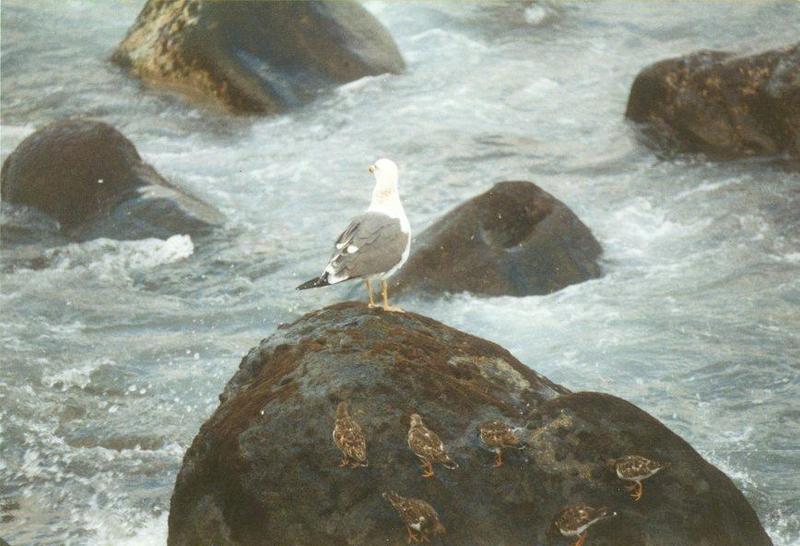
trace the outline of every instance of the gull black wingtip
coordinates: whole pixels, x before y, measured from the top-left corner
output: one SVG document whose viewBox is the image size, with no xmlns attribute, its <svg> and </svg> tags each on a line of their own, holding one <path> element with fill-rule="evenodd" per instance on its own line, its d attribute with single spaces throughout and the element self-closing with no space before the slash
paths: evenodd
<svg viewBox="0 0 800 546">
<path fill-rule="evenodd" d="M 296 287 L 297 290 L 302 290 L 320 287 L 327 286 L 330 284 L 327 280 L 326 276 L 322 276 L 307 281 Z"/>
</svg>

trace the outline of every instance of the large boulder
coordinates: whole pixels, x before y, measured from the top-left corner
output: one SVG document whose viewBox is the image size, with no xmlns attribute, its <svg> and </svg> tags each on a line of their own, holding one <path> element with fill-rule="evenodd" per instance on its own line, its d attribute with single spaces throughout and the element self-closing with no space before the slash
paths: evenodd
<svg viewBox="0 0 800 546">
<path fill-rule="evenodd" d="M 447 530 L 446 544 L 500 546 L 567 544 L 549 530 L 554 516 L 562 506 L 579 502 L 612 506 L 620 516 L 590 530 L 592 546 L 758 546 L 771 544 L 751 507 L 730 480 L 660 422 L 624 400 L 600 393 L 571 393 L 528 368 L 501 347 L 414 313 L 388 313 L 356 303 L 344 303 L 314 312 L 279 330 L 248 353 L 222 393 L 220 406 L 201 429 L 186 453 L 171 500 L 168 545 L 405 545 L 403 525 L 380 495 L 385 489 L 427 500 L 437 509 Z M 422 479 L 419 464 L 405 443 L 410 413 L 419 412 L 428 426 L 440 434 L 460 468 L 451 471 L 437 466 L 435 479 Z M 367 437 L 368 467 L 353 470 L 338 468 L 340 456 L 331 439 L 335 406 L 346 399 Z M 646 482 L 643 500 L 635 503 L 606 465 L 608 459 L 632 452 L 671 462 L 673 467 Z M 504 467 L 493 469 L 493 454 L 482 448 L 476 430 L 478 423 L 497 418 L 519 425 L 528 449 L 507 453 Z"/>
<path fill-rule="evenodd" d="M 384 27 L 364 8 L 352 1 L 302 1 L 280 2 L 261 0 L 148 0 L 133 26 L 112 56 L 113 61 L 129 69 L 131 73 L 150 83 L 177 90 L 192 97 L 217 103 L 235 111 L 274 113 L 309 101 L 320 89 L 374 75 L 401 72 L 405 65 L 395 43 Z"/>
<path fill-rule="evenodd" d="M 203 234 L 222 222 L 222 216 L 210 206 L 169 183 L 149 165 L 143 162 L 134 145 L 111 125 L 91 120 L 73 119 L 53 123 L 35 132 L 22 141 L 3 163 L 0 179 L 2 202 L 30 207 L 47 214 L 59 223 L 61 231 L 73 239 L 82 240 L 100 237 L 119 239 L 137 239 L 151 237 L 165 238 L 175 234 Z"/>
<path fill-rule="evenodd" d="M 567 286 L 601 276 L 601 269 L 597 261 L 603 251 L 590 231 L 568 207 L 551 195 L 530 182 L 516 181 L 501 183 L 450 211 L 412 241 L 412 253 L 404 266 L 392 281 L 394 293 L 409 291 L 436 294 L 467 291 L 476 294 L 493 296 L 506 295 L 520 296 L 551 293 Z"/>
<path fill-rule="evenodd" d="M 788 154 L 800 159 L 800 44 L 749 56 L 736 56 L 731 53 L 718 51 L 700 51 L 687 56 L 657 62 L 641 71 L 632 85 L 626 111 L 627 118 L 640 123 L 648 142 L 661 149 L 674 152 L 702 152 L 716 158 L 737 158 L 750 156 Z"/>
</svg>

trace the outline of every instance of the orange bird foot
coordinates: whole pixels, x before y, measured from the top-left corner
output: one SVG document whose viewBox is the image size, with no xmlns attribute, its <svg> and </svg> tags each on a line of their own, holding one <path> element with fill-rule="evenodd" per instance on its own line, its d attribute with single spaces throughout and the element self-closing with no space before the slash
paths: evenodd
<svg viewBox="0 0 800 546">
<path fill-rule="evenodd" d="M 348 460 L 345 458 L 343 458 L 338 466 L 341 468 L 345 468 L 346 467 L 350 464 Z"/>
<path fill-rule="evenodd" d="M 426 478 L 430 478 L 434 476 L 434 472 L 433 470 L 432 463 L 428 462 L 424 464 L 422 477 Z"/>
<path fill-rule="evenodd" d="M 580 535 L 578 539 L 574 544 L 573 546 L 583 546 L 586 540 L 588 532 L 587 534 L 586 530 L 582 535 Z"/>
<path fill-rule="evenodd" d="M 629 489 L 631 498 L 635 501 L 639 501 L 643 494 L 643 487 L 641 483 L 642 482 L 638 482 L 632 486 L 627 489 Z"/>
<path fill-rule="evenodd" d="M 502 466 L 503 466 L 502 453 L 501 451 L 497 451 L 495 455 L 495 459 L 494 468 L 498 468 Z"/>
</svg>

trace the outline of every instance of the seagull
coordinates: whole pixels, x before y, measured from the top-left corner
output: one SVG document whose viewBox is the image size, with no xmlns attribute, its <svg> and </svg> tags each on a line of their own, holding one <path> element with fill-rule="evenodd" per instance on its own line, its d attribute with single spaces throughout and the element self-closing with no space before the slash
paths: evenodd
<svg viewBox="0 0 800 546">
<path fill-rule="evenodd" d="M 420 499 L 403 497 L 394 492 L 383 492 L 383 497 L 390 502 L 405 524 L 408 532 L 407 543 L 430 542 L 430 537 L 445 534 L 446 530 L 439 520 L 438 513 L 429 503 Z"/>
<path fill-rule="evenodd" d="M 415 413 L 410 416 L 410 427 L 408 432 L 407 441 L 410 448 L 422 462 L 424 471 L 422 475 L 424 478 L 434 477 L 432 463 L 439 463 L 450 469 L 454 469 L 458 468 L 458 464 L 450 458 L 441 440 L 437 434 L 426 427 L 423 423 L 420 415 Z"/>
<path fill-rule="evenodd" d="M 349 414 L 348 407 L 348 402 L 342 401 L 337 405 L 335 425 L 333 432 L 333 439 L 335 444 L 339 448 L 343 455 L 341 462 L 339 466 L 344 468 L 348 466 L 355 468 L 362 466 L 367 466 L 366 441 L 363 431 L 359 424 L 353 420 Z"/>
<path fill-rule="evenodd" d="M 502 448 L 509 448 L 524 449 L 527 445 L 517 437 L 513 428 L 501 421 L 495 421 L 482 422 L 478 428 L 480 439 L 486 446 L 495 451 L 495 462 L 494 467 L 497 468 L 503 465 L 502 456 Z"/>
<path fill-rule="evenodd" d="M 654 475 L 661 470 L 670 466 L 669 463 L 660 463 L 638 455 L 630 455 L 615 459 L 609 460 L 609 465 L 620 479 L 634 482 L 634 484 L 628 488 L 634 501 L 638 501 L 642 498 L 643 490 L 642 481 Z"/>
<path fill-rule="evenodd" d="M 383 303 L 382 308 L 387 311 L 402 311 L 399 307 L 389 306 L 387 279 L 403 266 L 409 256 L 411 235 L 410 225 L 400 200 L 398 189 L 398 168 L 394 162 L 384 158 L 376 161 L 369 169 L 376 181 L 370 205 L 365 213 L 354 218 L 337 240 L 329 261 L 321 275 L 298 286 L 299 290 L 326 286 L 353 279 L 361 278 L 365 280 L 371 308 L 378 307 L 373 298 L 372 281 L 380 280 Z"/>
<path fill-rule="evenodd" d="M 604 519 L 618 515 L 616 513 L 604 507 L 596 508 L 583 504 L 577 504 L 563 509 L 556 517 L 553 524 L 563 536 L 572 537 L 577 536 L 579 537 L 573 546 L 583 546 L 587 536 L 587 531 L 590 526 Z"/>
</svg>

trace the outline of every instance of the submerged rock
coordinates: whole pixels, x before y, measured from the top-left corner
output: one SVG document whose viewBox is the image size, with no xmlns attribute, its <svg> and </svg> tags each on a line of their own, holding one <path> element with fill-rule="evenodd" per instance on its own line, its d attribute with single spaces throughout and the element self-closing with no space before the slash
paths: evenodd
<svg viewBox="0 0 800 546">
<path fill-rule="evenodd" d="M 3 203 L 34 208 L 45 213 L 58 222 L 61 231 L 71 239 L 84 240 L 100 237 L 116 239 L 165 238 L 175 234 L 202 234 L 222 222 L 222 216 L 210 206 L 169 183 L 149 165 L 143 162 L 134 145 L 111 125 L 95 121 L 74 119 L 53 123 L 35 132 L 22 141 L 3 163 L 0 184 Z M 4 216 L 13 220 L 14 226 L 9 235 L 23 242 L 30 242 L 32 229 L 43 222 L 19 208 L 15 211 L 4 211 Z"/>
<path fill-rule="evenodd" d="M 486 192 L 473 198 L 449 212 L 413 240 L 410 259 L 392 280 L 394 292 L 414 291 L 435 294 L 466 291 L 476 294 L 495 296 L 502 295 L 522 296 L 551 293 L 567 286 L 601 276 L 601 269 L 597 261 L 603 251 L 590 231 L 566 205 L 530 182 L 500 182 Z"/>
<path fill-rule="evenodd" d="M 262 0 L 149 0 L 111 59 L 145 81 L 176 90 L 195 98 L 215 102 L 236 111 L 272 113 L 307 102 L 321 89 L 372 75 L 403 72 L 404 62 L 395 43 L 384 27 L 363 7 L 352 1 L 304 1 L 278 2 Z"/>
<path fill-rule="evenodd" d="M 402 545 L 407 537 L 402 524 L 380 493 L 390 490 L 431 503 L 447 529 L 446 544 L 496 546 L 529 544 L 562 545 L 567 542 L 550 531 L 553 518 L 563 506 L 580 502 L 613 507 L 620 516 L 593 528 L 589 539 L 593 546 L 767 545 L 771 544 L 751 507 L 729 479 L 660 422 L 624 400 L 600 393 L 572 393 L 529 369 L 501 347 L 414 313 L 389 313 L 346 302 L 307 315 L 280 330 L 250 351 L 222 393 L 220 406 L 203 426 L 185 455 L 171 501 L 168 544 L 173 545 Z M 449 470 L 436 465 L 434 479 L 423 479 L 418 461 L 406 444 L 409 416 L 416 411 L 441 438 L 460 468 Z M 367 435 L 367 468 L 340 469 L 340 454 L 331 437 L 337 403 L 350 400 L 350 412 Z M 672 467 L 647 481 L 642 501 L 634 502 L 605 464 L 609 459 L 632 453 L 672 463 Z M 477 432 L 478 424 L 497 418 L 518 425 L 526 450 L 507 450 L 504 467 L 493 469 L 494 454 L 483 448 Z"/>
<path fill-rule="evenodd" d="M 627 104 L 626 117 L 642 124 L 643 133 L 650 143 L 667 151 L 702 152 L 717 158 L 737 158 L 750 156 L 788 154 L 800 159 L 800 44 L 782 49 L 772 50 L 752 56 L 739 56 L 719 51 L 700 51 L 687 56 L 662 61 L 645 68 L 634 81 Z"/>
</svg>

